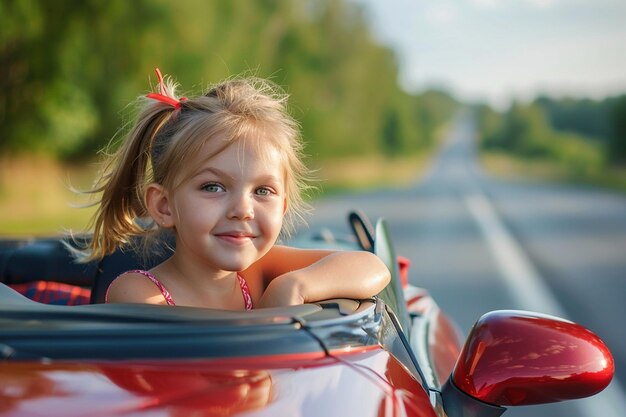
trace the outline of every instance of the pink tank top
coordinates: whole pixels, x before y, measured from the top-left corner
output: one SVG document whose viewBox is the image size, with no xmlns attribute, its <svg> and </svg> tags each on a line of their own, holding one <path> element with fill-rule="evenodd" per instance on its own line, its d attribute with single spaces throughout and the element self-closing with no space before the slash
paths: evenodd
<svg viewBox="0 0 626 417">
<path fill-rule="evenodd" d="M 170 294 L 160 281 L 153 275 L 149 271 L 139 270 L 130 270 L 118 276 L 116 279 L 126 274 L 131 273 L 137 273 L 143 275 L 152 281 L 157 287 L 160 291 L 166 301 L 167 304 L 174 306 L 175 304 Z M 250 294 L 249 289 L 245 280 L 241 275 L 237 274 L 238 281 L 243 297 L 245 305 L 245 310 L 250 310 L 253 308 L 252 299 Z M 105 302 L 108 302 L 108 298 L 109 288 L 105 295 Z"/>
</svg>

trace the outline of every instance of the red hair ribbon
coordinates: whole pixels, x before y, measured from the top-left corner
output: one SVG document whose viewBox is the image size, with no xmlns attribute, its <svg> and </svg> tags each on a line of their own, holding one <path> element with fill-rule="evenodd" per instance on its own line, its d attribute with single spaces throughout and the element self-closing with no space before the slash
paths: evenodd
<svg viewBox="0 0 626 417">
<path fill-rule="evenodd" d="M 182 102 L 187 100 L 187 97 L 182 97 L 179 101 L 173 98 L 166 95 L 166 90 L 162 75 L 159 68 L 155 68 L 156 75 L 159 81 L 159 93 L 151 93 L 146 95 L 146 97 L 165 103 L 170 105 L 176 109 L 180 109 Z"/>
</svg>

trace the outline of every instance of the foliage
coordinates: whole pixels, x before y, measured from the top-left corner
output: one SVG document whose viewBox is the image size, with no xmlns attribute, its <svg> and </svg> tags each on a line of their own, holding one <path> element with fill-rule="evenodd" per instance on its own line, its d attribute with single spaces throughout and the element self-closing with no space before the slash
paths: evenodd
<svg viewBox="0 0 626 417">
<path fill-rule="evenodd" d="M 0 98 L 0 150 L 37 150 L 54 153 L 62 157 L 72 155 L 104 133 L 109 133 L 112 120 L 116 122 L 120 99 L 127 83 L 124 79 L 139 62 L 140 54 L 117 55 L 119 51 L 131 51 L 140 48 L 140 41 L 131 29 L 122 37 L 116 35 L 117 28 L 133 28 L 143 15 L 147 22 L 151 22 L 151 13 L 146 1 L 126 2 L 105 2 L 96 0 L 53 2 L 31 0 L 23 1 L 7 1 L 0 2 L 0 24 L 3 28 L 0 46 L 0 79 L 2 83 Z"/>
<path fill-rule="evenodd" d="M 605 162 L 603 146 L 579 134 L 556 131 L 551 127 L 543 110 L 536 104 L 523 105 L 515 102 L 505 113 L 498 113 L 487 106 L 482 106 L 477 109 L 483 148 L 490 150 L 505 151 L 529 159 L 535 159 L 551 161 L 561 166 L 569 172 L 569 176 L 574 178 L 583 179 L 594 175 L 602 169 Z"/>
<path fill-rule="evenodd" d="M 602 100 L 580 99 L 567 98 L 558 100 L 547 97 L 540 97 L 533 103 L 543 110 L 552 128 L 558 131 L 574 133 L 606 144 L 607 159 L 614 163 L 626 163 L 626 129 L 624 125 L 626 118 L 626 95 L 609 97 Z"/>
<path fill-rule="evenodd" d="M 611 109 L 610 118 L 612 126 L 609 143 L 609 156 L 613 162 L 626 166 L 626 95 L 623 95 L 616 99 L 613 108 Z"/>
<path fill-rule="evenodd" d="M 546 156 L 550 150 L 549 144 L 545 141 L 541 141 L 542 138 L 546 138 L 549 129 L 543 114 L 536 106 L 525 106 L 515 103 L 511 107 L 509 111 L 502 115 L 502 120 L 498 122 L 496 127 L 485 138 L 485 147 L 504 148 L 523 155 L 531 157 L 537 157 Z"/>
<path fill-rule="evenodd" d="M 444 93 L 405 94 L 398 87 L 396 61 L 391 51 L 373 42 L 359 5 L 339 0 L 260 1 L 230 0 L 135 0 L 131 2 L 120 0 L 0 0 L 0 144 L 0 153 L 45 152 L 65 160 L 89 157 L 106 144 L 127 120 L 119 112 L 136 97 L 148 91 L 148 77 L 154 82 L 153 70 L 155 66 L 172 75 L 187 90 L 198 92 L 208 84 L 236 74 L 245 73 L 271 78 L 289 91 L 294 115 L 301 122 L 309 154 L 316 157 L 385 152 L 391 155 L 416 152 L 432 143 L 434 133 L 450 114 L 456 103 Z"/>
<path fill-rule="evenodd" d="M 555 130 L 566 131 L 602 140 L 607 140 L 611 129 L 608 115 L 614 99 L 610 98 L 599 101 L 592 100 L 587 98 L 581 99 L 568 98 L 556 99 L 545 96 L 540 96 L 533 103 L 543 110 L 550 124 Z"/>
</svg>

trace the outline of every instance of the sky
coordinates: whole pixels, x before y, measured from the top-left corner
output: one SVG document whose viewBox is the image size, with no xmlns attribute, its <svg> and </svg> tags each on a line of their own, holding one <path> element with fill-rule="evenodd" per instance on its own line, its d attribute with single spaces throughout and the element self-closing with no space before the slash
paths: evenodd
<svg viewBox="0 0 626 417">
<path fill-rule="evenodd" d="M 434 87 L 446 89 L 462 100 L 487 102 L 498 108 L 506 108 L 513 99 L 524 101 L 532 100 L 537 94 L 545 94 L 555 97 L 587 97 L 597 99 L 626 93 L 626 0 L 352 0 L 364 5 L 377 41 L 394 49 L 400 62 L 401 84 L 408 91 L 414 92 Z"/>
</svg>

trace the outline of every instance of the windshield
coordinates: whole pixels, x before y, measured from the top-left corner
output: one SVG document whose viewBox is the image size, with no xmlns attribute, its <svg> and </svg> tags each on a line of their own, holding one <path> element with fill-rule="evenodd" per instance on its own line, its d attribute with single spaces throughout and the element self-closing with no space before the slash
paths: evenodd
<svg viewBox="0 0 626 417">
<path fill-rule="evenodd" d="M 387 223 L 382 219 L 376 223 L 376 232 L 374 252 L 378 257 L 382 259 L 391 272 L 392 278 L 390 282 L 384 290 L 380 293 L 380 297 L 395 314 L 405 334 L 408 338 L 410 326 L 408 313 L 405 302 L 403 292 L 396 255 L 389 235 Z"/>
</svg>

